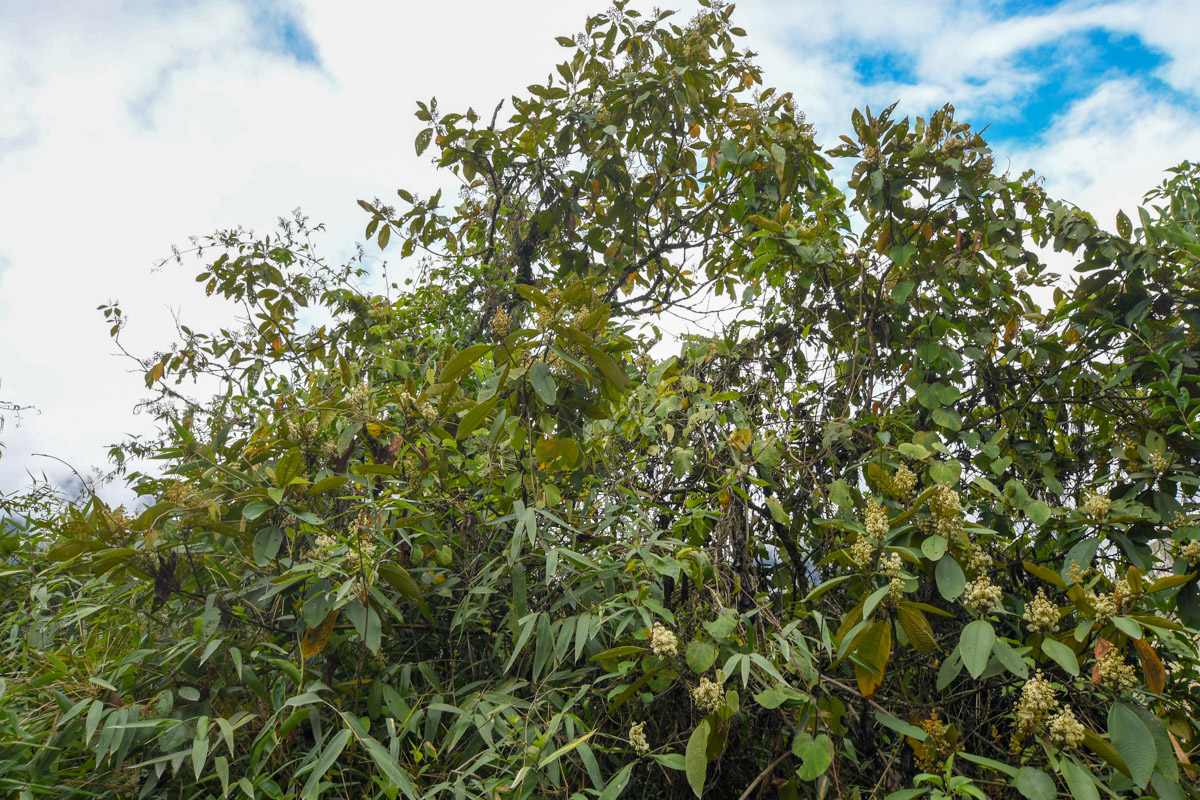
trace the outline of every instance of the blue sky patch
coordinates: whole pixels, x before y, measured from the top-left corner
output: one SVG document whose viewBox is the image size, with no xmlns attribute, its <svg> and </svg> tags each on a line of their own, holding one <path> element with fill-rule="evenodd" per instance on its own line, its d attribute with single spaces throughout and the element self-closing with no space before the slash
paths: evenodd
<svg viewBox="0 0 1200 800">
<path fill-rule="evenodd" d="M 1019 53 L 1011 61 L 1011 67 L 1037 74 L 1041 81 L 1028 92 L 1012 98 L 1007 105 L 1008 113 L 998 112 L 993 119 L 976 118 L 973 122 L 979 126 L 991 123 L 989 140 L 1038 140 L 1053 123 L 1055 118 L 1073 103 L 1091 94 L 1101 82 L 1117 78 L 1133 78 L 1145 84 L 1157 94 L 1173 92 L 1153 73 L 1168 60 L 1164 54 L 1148 47 L 1137 37 L 1099 29 L 1091 29 Z"/>
<path fill-rule="evenodd" d="M 255 29 L 257 42 L 261 48 L 269 52 L 288 57 L 301 64 L 319 66 L 320 61 L 316 46 L 300 19 L 289 9 L 281 5 L 256 2 L 250 1 L 246 5 Z"/>
</svg>

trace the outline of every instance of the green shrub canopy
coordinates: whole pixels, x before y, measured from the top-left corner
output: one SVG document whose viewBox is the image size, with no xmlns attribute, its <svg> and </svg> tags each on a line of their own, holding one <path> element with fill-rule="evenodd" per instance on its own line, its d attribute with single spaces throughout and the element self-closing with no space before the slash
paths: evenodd
<svg viewBox="0 0 1200 800">
<path fill-rule="evenodd" d="M 1196 796 L 1200 445 L 1199 166 L 1184 163 L 1111 233 L 1085 212 L 1047 197 L 1032 174 L 999 174 L 984 140 L 947 107 L 922 120 L 856 111 L 840 146 L 822 152 L 790 95 L 765 88 L 727 8 L 713 7 L 683 26 L 666 12 L 641 17 L 622 3 L 561 43 L 568 54 L 552 80 L 484 116 L 420 103 L 417 152 L 429 152 L 459 194 L 362 203 L 372 244 L 409 259 L 418 277 L 379 296 L 360 289 L 361 261 L 333 268 L 315 254 L 302 216 L 261 237 L 235 229 L 200 241 L 201 286 L 245 310 L 244 329 L 191 331 L 142 364 L 164 428 L 158 441 L 115 451 L 156 459 L 161 474 L 128 473 L 133 490 L 152 499 L 136 517 L 99 501 L 56 506 L 41 495 L 9 496 L 0 587 L 0 787 L 16 798 L 501 798 L 1004 797 Z M 692 321 L 668 358 L 655 325 L 675 314 Z M 216 377 L 223 390 L 214 398 L 188 399 L 190 379 Z M 852 160 L 848 194 L 831 181 L 829 157 Z M 1057 275 L 1043 258 L 1052 249 L 1073 272 Z M 104 307 L 118 337 L 122 310 Z"/>
</svg>

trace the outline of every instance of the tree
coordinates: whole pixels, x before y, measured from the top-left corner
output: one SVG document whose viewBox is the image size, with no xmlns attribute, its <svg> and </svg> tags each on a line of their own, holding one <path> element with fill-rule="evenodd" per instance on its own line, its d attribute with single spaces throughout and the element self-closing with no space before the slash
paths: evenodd
<svg viewBox="0 0 1200 800">
<path fill-rule="evenodd" d="M 1111 234 L 1085 212 L 1047 197 L 1032 174 L 998 175 L 984 139 L 945 107 L 923 120 L 857 111 L 841 146 L 822 154 L 789 95 L 765 88 L 727 8 L 712 6 L 685 26 L 618 6 L 589 21 L 550 81 L 515 99 L 508 123 L 421 103 L 417 147 L 462 185 L 456 203 L 399 192 L 400 207 L 365 201 L 368 239 L 420 262 L 420 275 L 398 294 L 364 292 L 359 263 L 331 269 L 315 254 L 302 216 L 267 237 L 225 230 L 200 243 L 205 290 L 243 304 L 249 329 L 203 333 L 181 326 L 179 343 L 142 363 L 165 429 L 152 451 L 166 477 L 131 472 L 130 483 L 155 501 L 134 518 L 97 500 L 42 514 L 3 574 L 5 687 L 0 696 L 0 779 L 27 797 L 574 797 L 1027 796 L 1193 793 L 1196 703 L 1198 408 L 1197 165 L 1184 164 Z M 710 311 L 720 303 L 728 320 L 681 336 L 677 355 L 655 356 L 659 315 Z M 1039 257 L 1047 246 L 1071 255 L 1082 278 L 1071 287 Z M 225 391 L 207 401 L 183 396 L 184 378 L 216 375 Z M 826 156 L 855 160 L 848 196 L 829 179 Z M 306 307 L 331 323 L 303 324 Z"/>
</svg>

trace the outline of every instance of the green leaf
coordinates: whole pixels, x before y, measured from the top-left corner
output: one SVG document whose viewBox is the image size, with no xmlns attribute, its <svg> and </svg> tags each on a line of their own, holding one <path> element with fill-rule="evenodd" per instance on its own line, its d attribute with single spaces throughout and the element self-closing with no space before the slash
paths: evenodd
<svg viewBox="0 0 1200 800">
<path fill-rule="evenodd" d="M 1099 793 L 1089 771 L 1071 756 L 1064 756 L 1060 762 L 1060 770 L 1074 800 L 1099 800 Z"/>
<path fill-rule="evenodd" d="M 1134 710 L 1126 704 L 1114 703 L 1108 713 L 1108 732 L 1113 746 L 1128 768 L 1135 785 L 1143 789 L 1151 778 L 1156 762 L 1156 750 L 1152 733 Z"/>
<path fill-rule="evenodd" d="M 948 544 L 945 538 L 936 534 L 927 537 L 921 544 L 921 552 L 931 561 L 937 561 L 941 559 L 946 552 Z"/>
<path fill-rule="evenodd" d="M 732 609 L 724 608 L 715 620 L 704 622 L 703 626 L 715 639 L 720 640 L 728 638 L 738 626 L 738 616 Z"/>
<path fill-rule="evenodd" d="M 1079 668 L 1077 656 L 1071 648 L 1056 639 L 1045 637 L 1041 644 L 1042 652 L 1061 666 L 1067 672 L 1073 676 L 1079 676 Z"/>
<path fill-rule="evenodd" d="M 1001 638 L 997 638 L 993 645 L 993 652 L 1002 665 L 1011 673 L 1023 679 L 1028 678 L 1028 668 L 1024 661 L 1014 648 Z"/>
<path fill-rule="evenodd" d="M 306 492 L 307 495 L 317 495 L 337 488 L 343 485 L 348 480 L 345 476 L 337 475 L 333 475 L 321 479 L 309 486 Z"/>
<path fill-rule="evenodd" d="M 776 496 L 772 495 L 766 498 L 766 504 L 773 520 L 778 523 L 783 524 L 789 524 L 790 520 L 787 514 L 779 500 Z"/>
<path fill-rule="evenodd" d="M 538 769 L 542 769 L 562 756 L 574 750 L 582 744 L 586 742 L 597 732 L 594 728 L 593 730 L 575 739 L 559 748 L 539 761 L 538 765 Z"/>
<path fill-rule="evenodd" d="M 935 423 L 952 431 L 959 431 L 962 427 L 962 420 L 960 415 L 955 410 L 946 408 L 935 408 L 932 412 L 932 419 Z"/>
<path fill-rule="evenodd" d="M 312 800 L 317 797 L 318 790 L 322 779 L 339 757 L 351 737 L 351 731 L 347 728 L 343 728 L 331 738 L 322 750 L 321 754 L 313 766 L 301 794 L 305 800 Z"/>
<path fill-rule="evenodd" d="M 915 725 L 911 724 L 889 714 L 886 714 L 880 711 L 874 711 L 874 717 L 879 723 L 897 732 L 921 742 L 927 741 L 929 737 L 928 733 Z"/>
<path fill-rule="evenodd" d="M 780 687 L 770 687 L 758 693 L 754 697 L 756 703 L 766 709 L 773 710 L 797 695 L 793 692 L 785 691 L 785 689 Z"/>
<path fill-rule="evenodd" d="M 556 403 L 557 395 L 557 387 L 550 374 L 549 365 L 545 361 L 539 360 L 534 362 L 529 371 L 530 382 L 538 396 L 546 405 L 552 406 Z"/>
<path fill-rule="evenodd" d="M 686 771 L 686 759 L 682 754 L 676 753 L 668 753 L 666 754 L 651 754 L 651 758 L 669 769 L 680 771 Z"/>
<path fill-rule="evenodd" d="M 256 565 L 264 566 L 275 558 L 285 537 L 284 531 L 277 527 L 272 526 L 263 528 L 256 533 L 253 545 L 253 554 Z"/>
<path fill-rule="evenodd" d="M 698 798 L 702 796 L 707 770 L 707 749 L 710 732 L 708 719 L 704 719 L 696 727 L 689 738 L 685 753 L 685 769 L 688 782 L 693 791 Z"/>
<path fill-rule="evenodd" d="M 599 348 L 590 346 L 583 349 L 596 365 L 606 381 L 622 393 L 630 391 L 631 383 L 625 368 L 612 357 Z"/>
<path fill-rule="evenodd" d="M 892 290 L 891 295 L 895 304 L 902 305 L 906 300 L 916 285 L 914 281 L 908 280 L 897 282 Z"/>
<path fill-rule="evenodd" d="M 962 660 L 965 667 L 972 676 L 977 679 L 983 674 L 991 654 L 996 637 L 994 629 L 990 623 L 985 620 L 975 620 L 967 625 L 963 630 L 960 638 L 959 647 Z"/>
<path fill-rule="evenodd" d="M 591 657 L 590 661 L 602 661 L 612 659 L 618 659 L 648 651 L 645 647 L 630 645 L 624 645 L 608 649 Z"/>
<path fill-rule="evenodd" d="M 275 480 L 277 487 L 286 488 L 294 478 L 299 476 L 303 463 L 301 451 L 297 448 L 292 448 L 280 457 L 275 468 Z"/>
<path fill-rule="evenodd" d="M 1129 217 L 1122 211 L 1118 211 L 1116 218 L 1116 225 L 1118 234 L 1123 238 L 1128 239 L 1132 236 L 1132 226 Z"/>
<path fill-rule="evenodd" d="M 610 780 L 599 796 L 598 800 L 616 800 L 624 790 L 629 781 L 634 762 L 627 765 Z"/>
<path fill-rule="evenodd" d="M 1048 505 L 1042 500 L 1036 500 L 1027 507 L 1026 506 L 1025 512 L 1034 523 L 1038 525 L 1043 525 L 1051 518 L 1051 511 Z"/>
<path fill-rule="evenodd" d="M 832 746 L 829 738 L 825 733 L 815 737 L 803 730 L 795 737 L 792 747 L 792 753 L 803 761 L 796 773 L 798 778 L 805 781 L 812 781 L 817 779 L 828 769 L 832 762 Z"/>
<path fill-rule="evenodd" d="M 688 645 L 685 652 L 685 660 L 689 668 L 698 675 L 707 671 L 713 664 L 718 654 L 716 646 L 710 643 L 698 640 L 693 640 Z"/>
<path fill-rule="evenodd" d="M 428 619 L 432 619 L 430 610 L 421 594 L 419 586 L 409 573 L 401 566 L 392 562 L 381 562 L 376 567 L 376 572 L 398 591 L 407 599 L 417 604 L 424 616 Z"/>
<path fill-rule="evenodd" d="M 416 795 L 415 789 L 408 775 L 389 751 L 376 739 L 368 735 L 366 736 L 359 736 L 359 740 L 363 745 L 372 761 L 391 783 L 402 791 L 406 797 L 415 799 Z"/>
<path fill-rule="evenodd" d="M 922 460 L 926 459 L 931 455 L 930 451 L 921 445 L 910 443 L 900 443 L 897 448 L 900 453 L 914 460 Z"/>
<path fill-rule="evenodd" d="M 198 779 L 201 774 L 209 752 L 209 740 L 207 732 L 209 720 L 208 716 L 201 716 L 197 721 L 191 754 L 191 760 L 195 775 Z"/>
<path fill-rule="evenodd" d="M 489 399 L 479 403 L 464 414 L 459 422 L 455 437 L 457 441 L 462 441 L 480 425 L 497 404 L 500 398 L 498 394 Z"/>
<path fill-rule="evenodd" d="M 954 600 L 963 594 L 966 584 L 966 576 L 955 558 L 951 557 L 946 557 L 938 560 L 935 572 L 936 580 L 939 592 L 945 600 L 950 601 Z"/>
<path fill-rule="evenodd" d="M 1023 565 L 1026 570 L 1035 576 L 1061 589 L 1066 589 L 1066 583 L 1060 575 L 1047 568 L 1024 560 Z"/>
<path fill-rule="evenodd" d="M 416 153 L 418 156 L 422 155 L 429 145 L 433 135 L 433 128 L 426 128 L 419 132 L 414 143 Z"/>
<path fill-rule="evenodd" d="M 1043 771 L 1030 767 L 1022 767 L 1018 771 L 1014 781 L 1014 785 L 1022 795 L 1030 800 L 1055 800 L 1057 792 L 1053 779 Z"/>
<path fill-rule="evenodd" d="M 961 477 L 962 469 L 961 463 L 956 460 L 947 461 L 934 463 L 929 466 L 929 476 L 935 483 L 942 484 L 957 484 Z"/>
<path fill-rule="evenodd" d="M 447 361 L 436 381 L 440 384 L 447 384 L 454 381 L 463 374 L 477 361 L 492 349 L 492 345 L 482 343 L 467 347 L 457 353 Z"/>
</svg>

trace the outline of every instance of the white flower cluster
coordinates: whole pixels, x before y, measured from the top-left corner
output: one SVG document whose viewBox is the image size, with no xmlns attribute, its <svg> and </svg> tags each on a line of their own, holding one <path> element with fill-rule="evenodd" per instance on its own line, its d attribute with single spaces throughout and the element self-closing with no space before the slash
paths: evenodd
<svg viewBox="0 0 1200 800">
<path fill-rule="evenodd" d="M 303 421 L 294 421 L 290 419 L 284 421 L 283 428 L 284 434 L 287 439 L 308 443 L 314 441 L 319 430 L 319 420 L 315 418 L 311 418 Z"/>
<path fill-rule="evenodd" d="M 892 487 L 897 497 L 903 499 L 908 497 L 916 484 L 916 476 L 912 470 L 905 465 L 901 465 L 896 471 L 892 481 Z"/>
<path fill-rule="evenodd" d="M 326 533 L 321 533 L 316 536 L 313 544 L 312 557 L 315 560 L 324 560 L 328 559 L 332 552 L 339 544 L 338 540 L 330 534 Z"/>
<path fill-rule="evenodd" d="M 1160 474 L 1165 472 L 1171 461 L 1164 454 L 1155 452 L 1150 455 L 1148 461 L 1148 465 L 1153 472 Z"/>
<path fill-rule="evenodd" d="M 967 565 L 968 572 L 975 573 L 983 573 L 990 569 L 993 565 L 993 559 L 981 548 L 976 544 L 974 544 L 968 554 Z"/>
<path fill-rule="evenodd" d="M 1042 729 L 1045 718 L 1056 705 L 1055 693 L 1052 685 L 1044 677 L 1040 669 L 1033 678 L 1028 679 L 1022 689 L 1022 693 L 1015 712 L 1019 734 L 1036 733 Z"/>
<path fill-rule="evenodd" d="M 963 597 L 964 604 L 981 614 L 990 610 L 1001 601 L 1003 594 L 1000 588 L 992 583 L 987 573 L 982 573 L 977 578 L 966 585 Z"/>
<path fill-rule="evenodd" d="M 1074 715 L 1069 704 L 1050 720 L 1048 728 L 1052 740 L 1066 749 L 1076 749 L 1083 743 L 1085 736 L 1085 728 Z"/>
<path fill-rule="evenodd" d="M 1101 519 L 1105 517 L 1111 507 L 1111 499 L 1104 495 L 1094 492 L 1087 492 L 1084 496 L 1082 506 L 1084 511 L 1087 515 L 1097 519 Z"/>
<path fill-rule="evenodd" d="M 374 542 L 369 540 L 364 540 L 357 549 L 351 548 L 346 554 L 345 567 L 348 572 L 356 572 L 373 558 L 376 548 Z"/>
<path fill-rule="evenodd" d="M 351 392 L 348 399 L 353 406 L 360 409 L 364 409 L 368 406 L 370 398 L 370 390 L 367 382 L 360 382 Z"/>
<path fill-rule="evenodd" d="M 1200 540 L 1191 540 L 1182 545 L 1180 552 L 1181 556 L 1193 567 L 1200 565 Z"/>
<path fill-rule="evenodd" d="M 699 685 L 692 690 L 693 699 L 698 708 L 707 714 L 714 713 L 724 706 L 724 693 L 719 684 L 702 676 Z"/>
<path fill-rule="evenodd" d="M 1097 663 L 1097 672 L 1103 684 L 1108 686 L 1119 694 L 1131 690 L 1137 683 L 1136 673 L 1132 665 L 1127 663 L 1122 652 L 1114 647 L 1107 652 Z"/>
<path fill-rule="evenodd" d="M 502 337 L 506 336 L 512 330 L 512 318 L 504 308 L 499 308 L 491 320 L 491 325 L 493 330 L 498 336 Z"/>
<path fill-rule="evenodd" d="M 635 751 L 640 755 L 647 755 L 650 751 L 650 747 L 644 732 L 645 722 L 641 722 L 632 725 L 629 731 L 629 740 Z"/>
<path fill-rule="evenodd" d="M 426 422 L 431 424 L 438 419 L 438 413 L 436 408 L 429 402 L 424 402 L 421 405 L 419 410 Z"/>
<path fill-rule="evenodd" d="M 961 503 L 958 493 L 948 484 L 940 484 L 930 500 L 930 508 L 935 515 L 941 517 L 955 517 L 961 512 Z"/>
<path fill-rule="evenodd" d="M 864 527 L 868 535 L 875 538 L 881 538 L 888 532 L 889 524 L 886 512 L 878 499 L 873 497 L 869 501 L 863 515 Z"/>
<path fill-rule="evenodd" d="M 1056 606 L 1047 598 L 1043 589 L 1039 588 L 1036 598 L 1027 604 L 1023 616 L 1031 632 L 1053 633 L 1058 630 L 1060 617 Z"/>
<path fill-rule="evenodd" d="M 889 599 L 898 600 L 901 596 L 904 588 L 903 571 L 903 562 L 899 554 L 893 553 L 884 557 L 881 561 L 880 567 L 884 574 L 890 578 L 889 589 Z"/>
<path fill-rule="evenodd" d="M 929 502 L 930 509 L 934 516 L 933 531 L 950 542 L 962 531 L 961 502 L 957 491 L 948 484 L 940 484 Z"/>
<path fill-rule="evenodd" d="M 1119 604 L 1115 594 L 1109 594 L 1097 595 L 1092 593 L 1091 599 L 1095 612 L 1096 619 L 1102 624 L 1106 623 L 1119 612 Z"/>
<path fill-rule="evenodd" d="M 678 639 L 675 634 L 656 621 L 651 630 L 651 650 L 661 658 L 678 656 Z"/>
<path fill-rule="evenodd" d="M 858 567 L 864 570 L 869 567 L 876 545 L 875 541 L 864 535 L 859 535 L 850 548 L 851 558 Z"/>
</svg>

